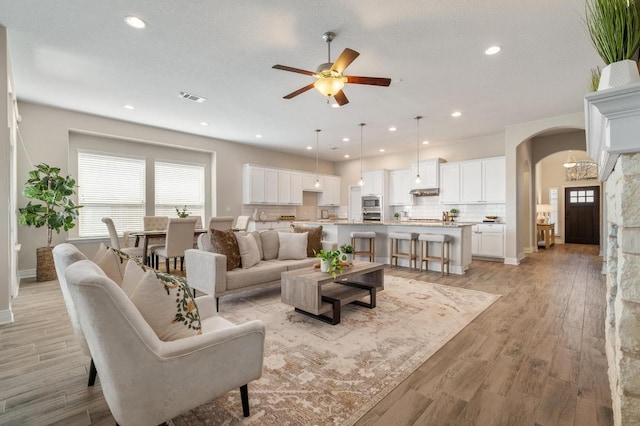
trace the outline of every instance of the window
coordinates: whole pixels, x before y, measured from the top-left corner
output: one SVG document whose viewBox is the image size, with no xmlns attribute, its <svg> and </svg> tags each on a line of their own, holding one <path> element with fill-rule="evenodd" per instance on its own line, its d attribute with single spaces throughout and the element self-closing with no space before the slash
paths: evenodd
<svg viewBox="0 0 640 426">
<path fill-rule="evenodd" d="M 558 216 L 558 188 L 554 187 L 549 188 L 549 203 L 552 207 L 552 211 L 550 214 L 550 223 L 555 223 L 554 230 L 556 235 L 560 234 L 559 233 Z"/>
<path fill-rule="evenodd" d="M 142 229 L 145 212 L 145 159 L 78 151 L 78 202 L 84 207 L 79 210 L 78 232 L 80 237 L 106 236 L 107 232 L 106 225 L 101 221 L 102 217 L 111 217 L 118 231 Z"/>
<path fill-rule="evenodd" d="M 179 208 L 181 211 L 185 206 L 190 216 L 199 216 L 203 218 L 205 214 L 205 167 L 201 165 L 155 161 L 155 215 L 175 217 L 177 216 L 175 209 Z"/>
<path fill-rule="evenodd" d="M 594 190 L 572 190 L 569 194 L 569 198 L 570 198 L 569 202 L 573 204 L 595 203 L 595 194 Z"/>
</svg>

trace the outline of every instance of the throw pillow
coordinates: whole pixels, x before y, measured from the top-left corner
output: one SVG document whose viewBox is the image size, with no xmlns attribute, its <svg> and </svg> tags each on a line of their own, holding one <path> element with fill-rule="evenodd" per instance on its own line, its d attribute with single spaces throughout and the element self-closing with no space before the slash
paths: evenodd
<svg viewBox="0 0 640 426">
<path fill-rule="evenodd" d="M 294 226 L 293 229 L 295 233 L 301 233 L 308 232 L 307 253 L 307 257 L 315 257 L 315 253 L 319 252 L 323 248 L 322 243 L 323 232 L 322 234 L 323 226 L 311 227 L 300 227 Z"/>
<path fill-rule="evenodd" d="M 268 230 L 260 233 L 261 243 L 263 251 L 263 259 L 266 260 L 274 259 L 278 258 L 279 240 L 278 231 L 272 230 Z"/>
<path fill-rule="evenodd" d="M 123 253 L 118 250 L 101 243 L 99 247 L 98 251 L 92 259 L 93 262 L 99 266 L 108 277 L 118 285 L 121 286 L 123 281 L 124 271 L 130 256 Z"/>
<path fill-rule="evenodd" d="M 138 261 L 134 260 L 135 261 L 127 262 L 125 270 L 124 270 L 121 288 L 130 299 L 137 288 L 143 277 L 146 272 L 152 268 L 143 267 Z"/>
<path fill-rule="evenodd" d="M 241 256 L 236 238 L 232 230 L 223 231 L 212 229 L 211 232 L 211 243 L 213 252 L 225 255 L 227 260 L 227 271 L 229 271 L 240 266 L 241 264 Z"/>
<path fill-rule="evenodd" d="M 305 259 L 307 256 L 307 247 L 308 233 L 299 233 L 279 232 L 279 246 L 278 259 L 282 260 L 295 259 L 293 260 Z"/>
<path fill-rule="evenodd" d="M 130 299 L 160 339 L 164 341 L 169 341 L 191 336 L 201 334 L 201 321 L 197 306 L 192 294 L 192 291 L 184 278 L 179 277 L 155 271 L 134 261 L 137 267 L 143 271 L 141 278 Z"/>
<path fill-rule="evenodd" d="M 259 263 L 261 259 L 257 244 L 254 236 L 250 234 L 245 235 L 236 235 L 236 237 L 239 248 L 241 259 L 241 265 L 243 269 L 247 269 Z"/>
<path fill-rule="evenodd" d="M 263 259 L 264 256 L 263 251 L 261 240 L 260 232 L 256 231 L 251 232 L 251 233 L 255 239 L 257 244 L 258 249 L 259 251 L 260 259 Z"/>
</svg>

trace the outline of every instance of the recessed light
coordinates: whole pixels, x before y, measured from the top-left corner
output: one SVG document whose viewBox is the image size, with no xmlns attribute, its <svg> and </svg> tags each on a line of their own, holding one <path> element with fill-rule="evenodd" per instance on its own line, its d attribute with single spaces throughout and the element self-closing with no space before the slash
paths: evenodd
<svg viewBox="0 0 640 426">
<path fill-rule="evenodd" d="M 262 138 L 262 135 L 260 134 L 256 134 L 255 137 L 258 138 Z"/>
<path fill-rule="evenodd" d="M 314 148 L 311 146 L 307 146 L 306 148 L 307 150 L 311 150 Z"/>
<path fill-rule="evenodd" d="M 392 132 L 396 131 L 397 129 L 397 128 L 392 126 L 392 128 L 391 126 L 388 130 Z"/>
<path fill-rule="evenodd" d="M 137 29 L 143 29 L 147 26 L 145 22 L 141 19 L 135 16 L 128 16 L 123 20 L 130 26 Z"/>
<path fill-rule="evenodd" d="M 123 106 L 125 107 L 123 108 L 131 110 L 135 110 L 135 107 L 132 105 L 128 104 Z"/>
<path fill-rule="evenodd" d="M 461 116 L 463 114 L 459 111 L 456 111 L 451 114 L 452 117 L 456 117 L 456 118 Z"/>
<path fill-rule="evenodd" d="M 200 125 L 204 126 L 208 126 L 208 123 L 206 122 L 200 122 Z"/>
<path fill-rule="evenodd" d="M 379 152 L 385 152 L 385 150 L 386 149 L 383 148 L 379 149 Z"/>
<path fill-rule="evenodd" d="M 428 140 L 425 140 L 421 143 L 425 145 L 429 144 L 429 141 Z"/>
<path fill-rule="evenodd" d="M 484 53 L 487 55 L 493 55 L 498 53 L 501 51 L 501 47 L 499 46 L 492 46 L 488 48 L 487 48 Z"/>
<path fill-rule="evenodd" d="M 349 142 L 350 140 L 350 139 L 346 137 L 341 140 L 344 142 Z"/>
<path fill-rule="evenodd" d="M 350 155 L 349 154 L 345 154 L 344 157 L 345 158 L 350 158 Z"/>
</svg>

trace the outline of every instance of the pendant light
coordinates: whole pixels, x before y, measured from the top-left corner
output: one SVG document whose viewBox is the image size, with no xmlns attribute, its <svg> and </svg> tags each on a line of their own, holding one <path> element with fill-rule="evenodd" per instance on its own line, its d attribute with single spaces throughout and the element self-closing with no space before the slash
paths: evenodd
<svg viewBox="0 0 640 426">
<path fill-rule="evenodd" d="M 577 163 L 576 162 L 575 158 L 572 154 L 572 151 L 569 151 L 567 159 L 563 164 L 563 167 L 567 168 L 571 168 L 576 166 Z"/>
<path fill-rule="evenodd" d="M 363 186 L 364 182 L 363 175 L 362 161 L 363 153 L 363 128 L 365 125 L 365 123 L 361 123 L 359 124 L 360 128 L 360 179 L 358 184 L 359 186 Z"/>
<path fill-rule="evenodd" d="M 314 185 L 315 189 L 320 187 L 319 174 L 319 134 L 321 131 L 321 129 L 317 129 L 315 130 L 316 134 L 316 180 Z"/>
<path fill-rule="evenodd" d="M 417 116 L 415 117 L 417 124 L 417 173 L 415 181 L 416 184 L 419 184 L 421 182 L 420 173 L 420 155 L 419 157 L 420 151 L 420 120 L 423 116 Z"/>
</svg>

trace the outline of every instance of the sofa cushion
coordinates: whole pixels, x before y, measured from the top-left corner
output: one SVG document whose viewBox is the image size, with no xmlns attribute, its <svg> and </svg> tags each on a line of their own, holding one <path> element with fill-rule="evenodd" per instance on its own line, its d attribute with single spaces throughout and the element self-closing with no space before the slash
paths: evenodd
<svg viewBox="0 0 640 426">
<path fill-rule="evenodd" d="M 284 262 L 276 260 L 270 260 L 268 261 L 262 261 L 250 269 L 245 269 L 237 268 L 231 271 L 228 271 L 226 279 L 227 283 L 226 290 L 233 290 L 248 287 L 280 280 L 281 276 L 281 273 L 287 271 L 287 264 Z"/>
<path fill-rule="evenodd" d="M 248 269 L 260 262 L 261 260 L 260 254 L 258 248 L 255 237 L 251 234 L 243 235 L 237 235 L 236 233 L 236 237 L 240 253 L 241 259 L 241 265 L 243 269 Z"/>
<path fill-rule="evenodd" d="M 279 260 L 298 259 L 303 259 L 307 257 L 307 245 L 308 233 L 301 233 L 279 232 L 279 247 L 278 258 Z"/>
<path fill-rule="evenodd" d="M 123 281 L 124 271 L 126 267 L 129 256 L 123 253 L 118 250 L 101 243 L 99 247 L 98 251 L 92 259 L 93 262 L 98 265 L 107 276 L 118 285 L 121 286 Z"/>
<path fill-rule="evenodd" d="M 314 264 L 319 262 L 318 258 L 312 257 L 314 258 L 305 258 L 301 260 L 289 260 L 279 261 L 287 266 L 287 271 L 309 267 L 313 266 Z"/>
<path fill-rule="evenodd" d="M 261 240 L 263 252 L 263 259 L 266 260 L 276 259 L 278 256 L 279 244 L 279 240 L 278 231 L 274 230 L 268 230 L 260 233 Z"/>
<path fill-rule="evenodd" d="M 322 234 L 323 226 L 312 227 L 298 226 L 294 226 L 292 230 L 296 233 L 301 233 L 308 232 L 307 251 L 307 257 L 315 257 L 315 253 L 319 252 L 323 248 L 322 243 L 323 232 Z"/>
<path fill-rule="evenodd" d="M 241 265 L 241 259 L 240 252 L 236 238 L 232 230 L 223 231 L 211 229 L 211 243 L 213 252 L 225 255 L 227 259 L 227 270 L 229 271 Z"/>
<path fill-rule="evenodd" d="M 164 341 L 169 341 L 200 334 L 202 326 L 198 310 L 190 288 L 184 278 L 162 273 L 142 265 L 134 261 L 130 261 L 142 271 L 141 278 L 130 297 L 131 300 L 138 310 L 160 339 Z"/>
</svg>

